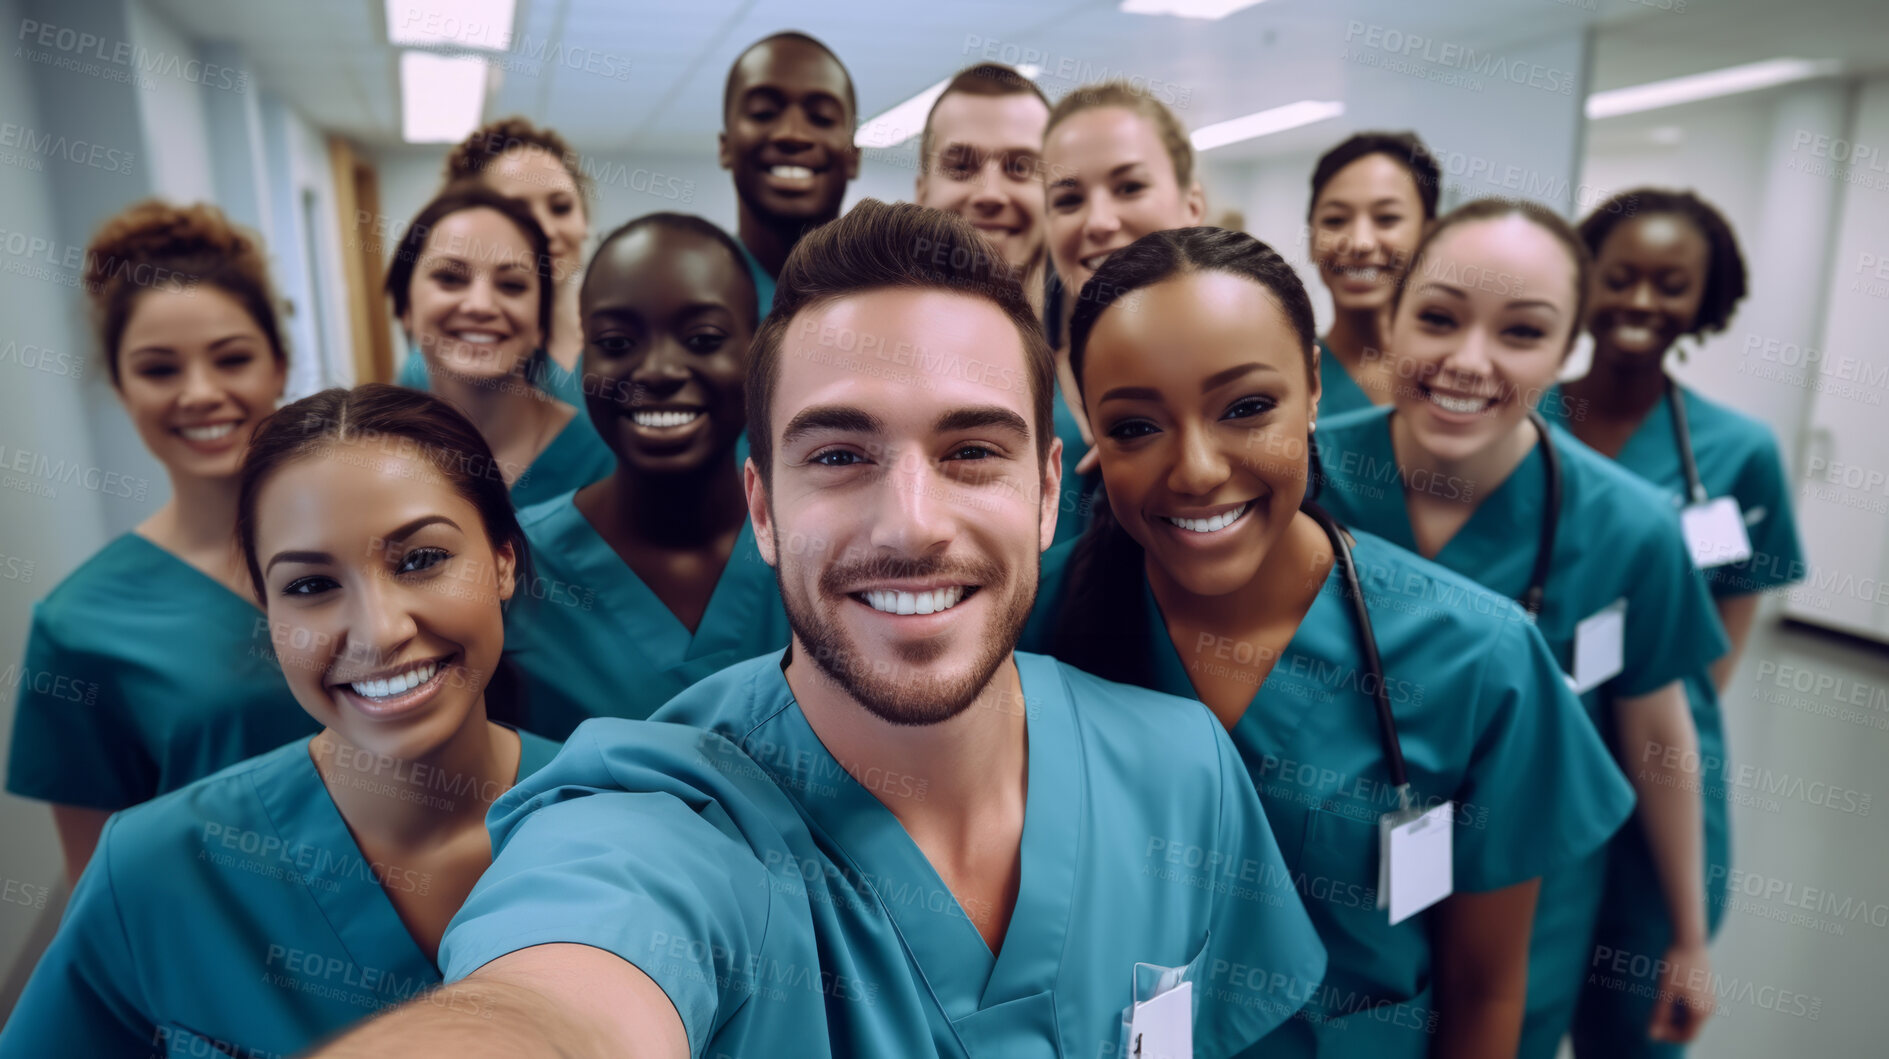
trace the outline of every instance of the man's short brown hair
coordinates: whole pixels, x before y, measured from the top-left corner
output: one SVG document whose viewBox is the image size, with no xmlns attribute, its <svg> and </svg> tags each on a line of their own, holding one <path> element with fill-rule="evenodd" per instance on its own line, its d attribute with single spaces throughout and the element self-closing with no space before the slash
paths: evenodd
<svg viewBox="0 0 1889 1059">
<path fill-rule="evenodd" d="M 1040 469 L 1047 459 L 1053 428 L 1051 404 L 1055 383 L 1054 357 L 1037 318 L 1020 286 L 1019 275 L 971 224 L 955 214 L 910 203 L 889 204 L 866 198 L 838 219 L 810 231 L 793 248 L 778 279 L 771 310 L 752 342 L 745 395 L 750 453 L 765 483 L 771 480 L 772 449 L 771 404 L 781 371 L 781 355 L 786 333 L 797 315 L 844 297 L 879 290 L 932 289 L 984 299 L 1001 310 L 1015 326 L 1022 344 Z"/>
<path fill-rule="evenodd" d="M 1013 68 L 996 63 L 984 62 L 967 68 L 955 74 L 929 110 L 921 136 L 919 164 L 921 174 L 929 171 L 932 164 L 933 142 L 932 126 L 936 111 L 945 99 L 955 94 L 989 97 L 1002 97 L 1014 95 L 1034 95 L 1048 111 L 1050 104 L 1046 96 L 1036 84 Z"/>
</svg>

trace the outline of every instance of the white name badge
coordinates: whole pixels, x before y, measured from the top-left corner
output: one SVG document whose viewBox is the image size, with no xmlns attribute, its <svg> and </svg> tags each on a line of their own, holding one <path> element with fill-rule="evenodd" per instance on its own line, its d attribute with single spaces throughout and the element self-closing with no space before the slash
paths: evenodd
<svg viewBox="0 0 1889 1059">
<path fill-rule="evenodd" d="M 1128 1059 L 1193 1059 L 1192 1030 L 1193 1007 L 1192 982 L 1183 982 L 1148 1001 L 1134 1004 L 1127 1050 Z"/>
<path fill-rule="evenodd" d="M 1627 601 L 1622 597 L 1577 624 L 1574 641 L 1572 673 L 1569 677 L 1569 684 L 1577 694 L 1585 693 L 1621 672 L 1624 667 L 1624 626 Z"/>
<path fill-rule="evenodd" d="M 1453 891 L 1453 802 L 1446 801 L 1423 813 L 1416 810 L 1388 812 L 1380 816 L 1380 842 L 1379 907 L 1389 909 L 1389 922 L 1394 925 L 1449 896 Z"/>
<path fill-rule="evenodd" d="M 1727 496 L 1686 506 L 1682 512 L 1682 526 L 1695 567 L 1705 569 L 1743 561 L 1751 557 L 1752 553 L 1744 515 L 1735 497 Z"/>
</svg>

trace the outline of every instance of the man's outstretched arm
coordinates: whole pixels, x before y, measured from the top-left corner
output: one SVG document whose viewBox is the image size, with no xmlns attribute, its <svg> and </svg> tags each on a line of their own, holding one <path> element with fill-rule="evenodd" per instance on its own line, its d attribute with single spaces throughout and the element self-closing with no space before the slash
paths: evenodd
<svg viewBox="0 0 1889 1059">
<path fill-rule="evenodd" d="M 681 1018 L 663 990 L 636 966 L 606 951 L 586 945 L 562 943 L 525 948 L 491 961 L 464 979 L 395 1007 L 308 1053 L 314 1059 L 382 1059 L 390 1055 L 455 1059 L 500 1056 L 536 1059 L 689 1059 L 689 1043 Z"/>
</svg>

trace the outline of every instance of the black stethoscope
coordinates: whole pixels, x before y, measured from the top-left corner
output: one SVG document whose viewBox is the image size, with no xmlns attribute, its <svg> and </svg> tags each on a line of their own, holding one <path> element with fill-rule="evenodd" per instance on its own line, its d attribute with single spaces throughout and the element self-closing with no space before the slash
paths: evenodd
<svg viewBox="0 0 1889 1059">
<path fill-rule="evenodd" d="M 1665 381 L 1666 397 L 1670 407 L 1674 435 L 1684 474 L 1688 496 L 1692 504 L 1703 504 L 1708 502 L 1710 498 L 1698 472 L 1693 448 L 1690 439 L 1688 422 L 1682 395 L 1673 379 L 1669 375 Z"/>
<path fill-rule="evenodd" d="M 1349 544 L 1341 527 L 1313 498 L 1322 480 L 1314 439 L 1310 447 L 1315 470 L 1312 490 L 1300 508 L 1320 526 L 1330 542 L 1350 604 L 1366 672 L 1371 684 L 1381 743 L 1402 811 L 1412 808 L 1407 769 L 1386 685 L 1384 671 L 1369 611 Z M 1545 473 L 1545 511 L 1534 563 L 1527 587 L 1519 600 L 1532 621 L 1537 617 L 1545 592 L 1545 584 L 1551 565 L 1562 498 L 1562 480 L 1559 459 L 1549 435 L 1547 422 L 1532 408 L 1528 414 L 1538 432 Z"/>
</svg>

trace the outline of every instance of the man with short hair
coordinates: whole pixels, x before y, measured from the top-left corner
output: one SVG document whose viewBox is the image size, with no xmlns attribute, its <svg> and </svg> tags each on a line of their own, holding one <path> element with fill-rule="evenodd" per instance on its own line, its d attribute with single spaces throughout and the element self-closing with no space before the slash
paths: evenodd
<svg viewBox="0 0 1889 1059">
<path fill-rule="evenodd" d="M 914 202 L 962 215 L 998 248 L 1008 262 L 1025 275 L 1025 290 L 1039 301 L 1045 242 L 1044 185 L 1040 168 L 1041 146 L 1050 108 L 1041 88 L 1012 68 L 993 63 L 981 63 L 956 73 L 929 111 L 922 135 Z"/>
<path fill-rule="evenodd" d="M 853 142 L 858 108 L 854 86 L 846 67 L 827 45 L 804 33 L 786 31 L 771 35 L 747 47 L 730 67 L 725 86 L 723 108 L 724 127 L 718 138 L 718 164 L 731 172 L 738 199 L 737 236 L 748 253 L 763 316 L 770 310 L 775 280 L 796 242 L 809 230 L 838 217 L 848 183 L 858 175 L 860 152 Z"/>
<path fill-rule="evenodd" d="M 740 663 L 693 686 L 646 721 L 590 720 L 555 761 L 504 796 L 490 815 L 496 858 L 447 933 L 440 955 L 448 978 L 465 979 L 346 1038 L 327 1055 L 461 1055 L 475 1045 L 526 1056 L 1214 1056 L 1236 1054 L 1299 1010 L 1322 977 L 1325 959 L 1240 759 L 1221 725 L 1200 702 L 1104 681 L 1044 656 L 1015 653 L 1057 517 L 1058 442 L 1048 433 L 1053 356 L 1009 269 L 967 223 L 938 210 L 868 201 L 802 240 L 783 273 L 776 308 L 755 338 L 747 397 L 753 442 L 744 482 L 762 556 L 775 567 L 794 637 L 788 650 Z"/>
</svg>

